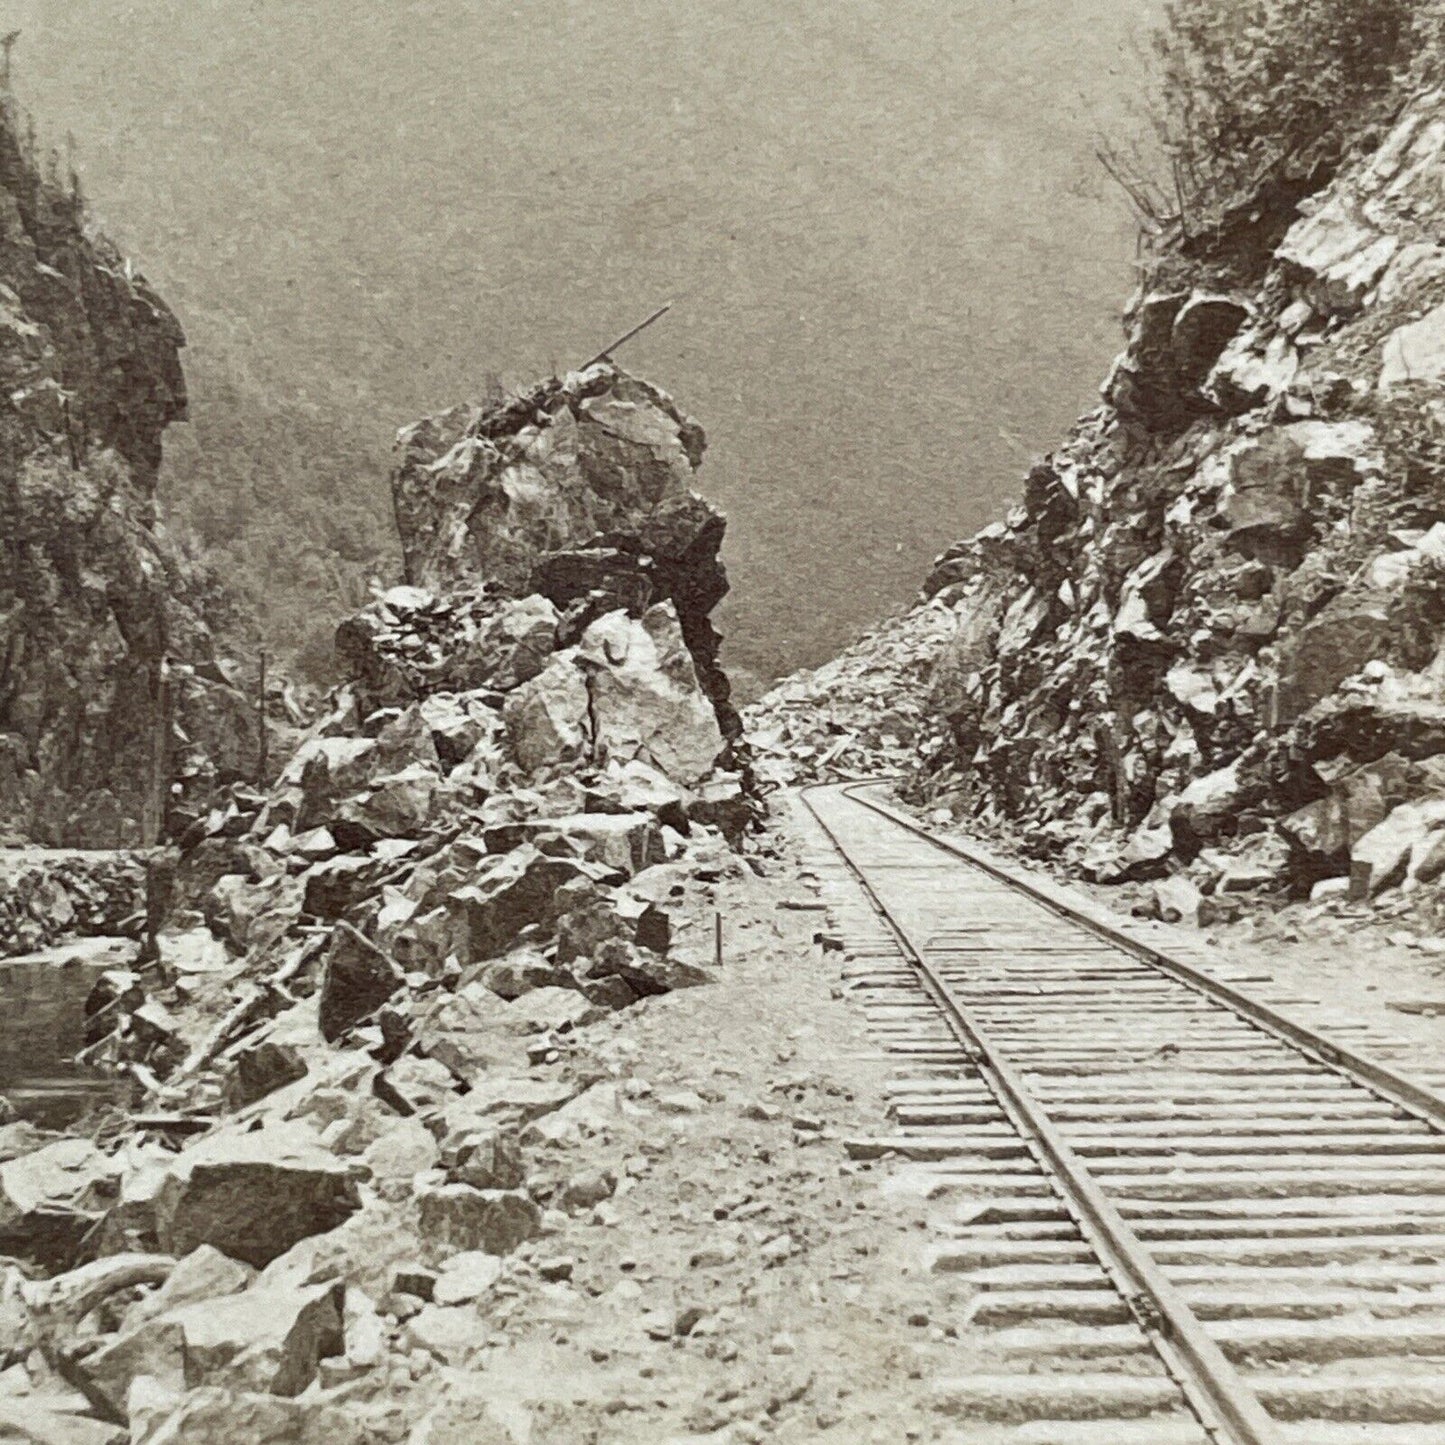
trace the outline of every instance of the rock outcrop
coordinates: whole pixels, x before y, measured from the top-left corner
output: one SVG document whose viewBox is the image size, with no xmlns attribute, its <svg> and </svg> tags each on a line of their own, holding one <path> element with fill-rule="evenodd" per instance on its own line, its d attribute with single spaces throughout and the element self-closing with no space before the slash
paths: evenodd
<svg viewBox="0 0 1445 1445">
<path fill-rule="evenodd" d="M 619 609 L 639 618 L 650 608 L 669 603 L 724 736 L 736 738 L 739 728 L 710 615 L 729 587 L 719 555 L 726 518 L 691 489 L 706 444 L 703 432 L 665 393 L 607 363 L 544 384 L 494 411 L 463 406 L 417 423 L 400 433 L 392 489 L 408 583 L 451 604 L 444 652 L 452 686 L 464 685 L 504 654 L 522 674 L 550 651 L 546 631 L 559 625 L 565 639 L 575 639 L 598 615 Z M 421 695 L 437 682 L 436 663 L 404 637 L 387 647 L 363 621 L 342 636 L 343 653 L 352 662 L 369 661 L 383 690 Z"/>
<path fill-rule="evenodd" d="M 179 353 L 185 341 L 175 316 L 106 241 L 87 233 L 80 197 L 44 171 L 8 100 L 0 109 L 0 573 L 0 832 L 51 845 L 109 847 L 141 842 L 145 815 L 182 771 L 207 784 L 218 776 L 213 758 L 255 755 L 252 708 L 216 669 L 206 615 L 209 582 L 166 535 L 154 495 L 164 429 L 187 412 Z"/>
<path fill-rule="evenodd" d="M 1381 146 L 1304 204 L 1253 288 L 1224 287 L 1223 274 L 1175 255 L 1159 265 L 1129 309 L 1127 347 L 1104 386 L 1104 405 L 1081 421 L 1064 446 L 1029 472 L 1021 502 L 1001 521 L 942 555 L 925 592 L 958 620 L 933 676 L 934 737 L 918 790 L 967 817 L 1022 825 L 1034 848 L 1103 881 L 1186 870 L 1206 894 L 1228 884 L 1234 856 L 1247 886 L 1309 884 L 1354 869 L 1361 892 L 1434 871 L 1440 796 L 1445 755 L 1445 229 L 1445 97 L 1432 93 L 1409 107 Z"/>
</svg>

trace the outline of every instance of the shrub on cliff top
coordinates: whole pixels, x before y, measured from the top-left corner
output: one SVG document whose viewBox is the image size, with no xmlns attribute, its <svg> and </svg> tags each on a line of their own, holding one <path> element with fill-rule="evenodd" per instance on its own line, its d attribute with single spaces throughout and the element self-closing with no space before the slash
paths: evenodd
<svg viewBox="0 0 1445 1445">
<path fill-rule="evenodd" d="M 1445 26 L 1445 0 L 1171 0 L 1154 41 L 1161 68 L 1162 95 L 1154 119 L 1172 175 L 1154 191 L 1176 214 L 1187 237 L 1217 223 L 1231 207 L 1251 200 L 1266 184 L 1291 176 L 1328 176 L 1352 146 L 1394 115 L 1415 87 L 1438 79 Z"/>
</svg>

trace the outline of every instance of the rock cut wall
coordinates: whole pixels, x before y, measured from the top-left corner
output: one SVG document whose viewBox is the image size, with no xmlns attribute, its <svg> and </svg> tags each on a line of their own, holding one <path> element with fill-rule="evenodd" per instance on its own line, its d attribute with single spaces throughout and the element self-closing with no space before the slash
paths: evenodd
<svg viewBox="0 0 1445 1445">
<path fill-rule="evenodd" d="M 1187 866 L 1205 889 L 1282 881 L 1297 887 L 1364 868 L 1363 892 L 1400 880 L 1410 862 L 1395 855 L 1361 864 L 1360 842 L 1400 807 L 1439 796 L 1445 764 L 1445 126 L 1445 98 L 1436 92 L 1410 105 L 1381 146 L 1301 205 L 1260 275 L 1167 257 L 1129 305 L 1126 348 L 1103 387 L 1103 404 L 1027 476 L 1022 499 L 1006 518 L 942 555 L 924 590 L 957 619 L 933 680 L 934 731 L 922 789 L 963 815 L 1021 822 L 1040 851 L 1064 857 L 1099 879 L 1154 876 Z"/>
</svg>

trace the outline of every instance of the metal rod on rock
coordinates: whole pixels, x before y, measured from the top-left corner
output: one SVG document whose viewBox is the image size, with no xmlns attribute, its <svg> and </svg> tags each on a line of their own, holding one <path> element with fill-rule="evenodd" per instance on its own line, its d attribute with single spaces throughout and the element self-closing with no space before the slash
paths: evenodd
<svg viewBox="0 0 1445 1445">
<path fill-rule="evenodd" d="M 660 307 L 640 323 L 632 328 L 583 364 L 582 371 L 602 361 L 610 359 L 611 353 L 655 322 L 670 310 L 673 303 L 669 302 Z"/>
</svg>

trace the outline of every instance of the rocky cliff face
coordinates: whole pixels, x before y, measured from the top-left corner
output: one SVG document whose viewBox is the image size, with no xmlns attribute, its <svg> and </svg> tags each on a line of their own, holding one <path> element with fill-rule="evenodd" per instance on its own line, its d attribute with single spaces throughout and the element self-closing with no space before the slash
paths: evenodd
<svg viewBox="0 0 1445 1445">
<path fill-rule="evenodd" d="M 1275 243 L 1262 270 L 1248 260 L 1261 218 L 1231 259 L 1227 236 L 1209 265 L 1177 254 L 1160 263 L 1129 307 L 1127 346 L 1103 388 L 1104 405 L 1081 421 L 1062 448 L 1030 471 L 1021 501 L 1006 519 L 944 553 L 925 590 L 958 619 L 933 679 L 936 732 L 921 790 L 963 815 L 1021 822 L 1040 851 L 1065 858 L 1101 880 L 1185 870 L 1204 893 L 1282 882 L 1299 889 L 1354 869 L 1357 894 L 1440 872 L 1428 858 L 1445 774 L 1445 236 L 1445 98 L 1433 93 L 1409 108 L 1380 148 L 1274 224 Z"/>
<path fill-rule="evenodd" d="M 87 234 L 79 198 L 44 173 L 8 105 L 0 111 L 0 613 L 0 831 L 50 844 L 109 846 L 139 842 L 159 767 L 168 779 L 192 755 L 255 754 L 243 741 L 250 725 L 244 702 L 213 669 L 210 637 L 202 615 L 203 580 L 170 543 L 157 516 L 155 485 L 165 427 L 186 413 L 186 392 L 178 354 L 184 339 L 176 318 L 106 241 Z M 177 732 L 170 738 L 160 720 L 168 712 Z M 207 760 L 192 768 L 211 777 L 215 767 Z M 165 658 L 179 665 L 163 680 Z"/>
</svg>

